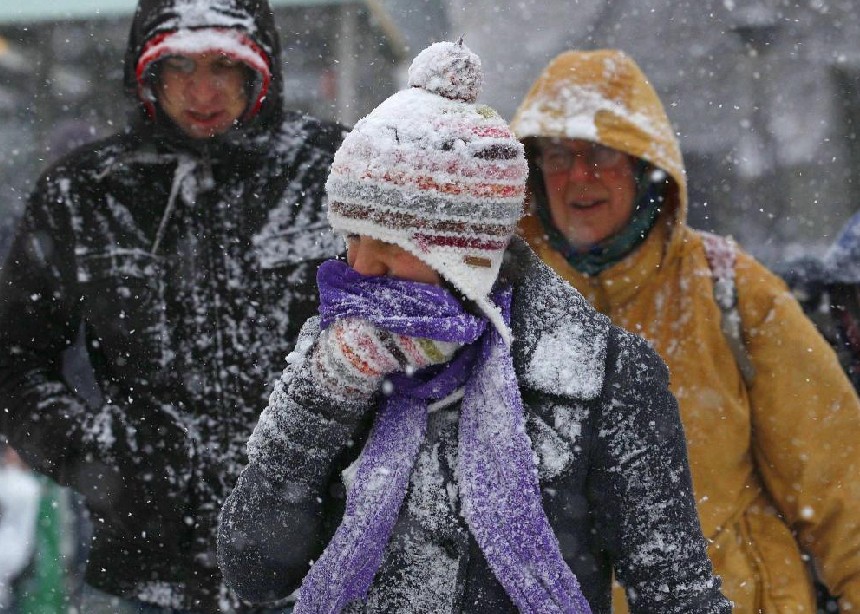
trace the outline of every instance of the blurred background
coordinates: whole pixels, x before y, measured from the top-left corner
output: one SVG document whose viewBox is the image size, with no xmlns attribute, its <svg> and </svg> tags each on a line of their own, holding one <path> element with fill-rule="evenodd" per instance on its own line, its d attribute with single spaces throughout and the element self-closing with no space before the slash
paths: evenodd
<svg viewBox="0 0 860 614">
<path fill-rule="evenodd" d="M 286 71 L 285 96 L 289 106 L 351 124 L 401 85 L 411 57 L 430 42 L 464 35 L 468 45 L 482 57 L 487 74 L 483 100 L 510 118 L 538 71 L 555 55 L 566 48 L 621 47 L 637 60 L 658 90 L 678 131 L 690 174 L 692 226 L 733 235 L 766 263 L 826 245 L 860 200 L 860 148 L 856 127 L 860 117 L 860 15 L 853 0 L 548 0 L 499 3 L 495 0 L 272 0 L 283 37 Z M 35 176 L 53 157 L 84 139 L 99 137 L 122 124 L 128 103 L 121 95 L 122 57 L 134 0 L 31 0 L 27 3 L 5 2 L 0 10 L 0 219 L 8 226 L 18 213 Z"/>
<path fill-rule="evenodd" d="M 466 43 L 483 58 L 486 76 L 483 99 L 509 119 L 540 69 L 556 54 L 568 48 L 619 47 L 631 54 L 650 77 L 679 133 L 690 177 L 692 226 L 732 235 L 769 266 L 801 252 L 819 252 L 860 202 L 860 87 L 860 16 L 855 0 L 535 0 L 500 2 L 496 0 L 271 0 L 284 41 L 285 97 L 290 106 L 350 125 L 403 84 L 409 60 L 429 42 L 465 36 Z M 121 95 L 122 55 L 135 0 L 30 0 L 0 3 L 0 223 L 5 228 L 1 248 L 34 180 L 49 161 L 80 141 L 101 136 L 123 124 L 128 102 Z"/>
</svg>

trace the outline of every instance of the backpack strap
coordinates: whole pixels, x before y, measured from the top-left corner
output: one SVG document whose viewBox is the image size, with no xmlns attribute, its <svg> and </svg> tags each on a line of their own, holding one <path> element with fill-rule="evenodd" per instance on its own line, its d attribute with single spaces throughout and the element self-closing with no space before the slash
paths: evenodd
<svg viewBox="0 0 860 614">
<path fill-rule="evenodd" d="M 738 306 L 738 296 L 735 277 L 736 245 L 732 238 L 700 231 L 708 263 L 712 274 L 714 289 L 714 298 L 721 311 L 721 328 L 743 378 L 747 386 L 752 385 L 755 375 L 755 369 L 742 336 L 742 323 Z"/>
</svg>

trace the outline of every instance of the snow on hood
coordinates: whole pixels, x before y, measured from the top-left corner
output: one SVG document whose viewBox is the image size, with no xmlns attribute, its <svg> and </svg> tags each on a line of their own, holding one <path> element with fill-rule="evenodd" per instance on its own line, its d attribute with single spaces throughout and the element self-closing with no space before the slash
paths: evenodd
<svg viewBox="0 0 860 614">
<path fill-rule="evenodd" d="M 600 143 L 642 159 L 667 172 L 677 186 L 677 222 L 685 223 L 687 202 L 686 177 L 679 143 L 660 99 L 644 74 L 629 55 L 617 50 L 569 51 L 561 54 L 551 61 L 532 86 L 511 122 L 511 127 L 522 141 L 538 137 L 577 138 Z"/>
</svg>

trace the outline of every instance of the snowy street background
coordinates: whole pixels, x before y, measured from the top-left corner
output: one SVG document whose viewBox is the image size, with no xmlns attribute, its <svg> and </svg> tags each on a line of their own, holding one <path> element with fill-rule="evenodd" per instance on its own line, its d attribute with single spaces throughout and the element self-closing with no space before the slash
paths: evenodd
<svg viewBox="0 0 860 614">
<path fill-rule="evenodd" d="M 561 0 L 496 2 L 491 0 L 406 0 L 363 1 L 275 0 L 273 4 L 284 40 L 288 105 L 351 125 L 401 84 L 411 56 L 430 42 L 462 36 L 483 59 L 486 77 L 483 99 L 509 119 L 539 70 L 555 55 L 566 48 L 620 47 L 632 55 L 654 82 L 679 133 L 690 177 L 692 226 L 731 234 L 770 266 L 801 250 L 820 250 L 855 209 L 860 197 L 860 141 L 855 137 L 860 115 L 860 17 L 852 0 Z M 103 135 L 122 123 L 126 109 L 120 88 L 122 57 L 133 0 L 39 0 L 21 4 L 9 2 L 0 7 L 0 218 L 2 225 L 10 226 L 38 172 L 59 151 L 83 138 Z"/>
</svg>

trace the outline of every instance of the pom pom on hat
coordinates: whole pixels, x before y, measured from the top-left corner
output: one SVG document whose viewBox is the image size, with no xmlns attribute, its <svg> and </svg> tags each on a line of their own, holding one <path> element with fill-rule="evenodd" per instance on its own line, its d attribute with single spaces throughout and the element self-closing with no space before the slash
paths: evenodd
<svg viewBox="0 0 860 614">
<path fill-rule="evenodd" d="M 462 43 L 462 38 L 458 43 L 446 42 L 436 43 L 425 49 L 415 57 L 408 71 L 408 85 L 426 90 L 449 99 L 472 103 L 476 101 L 480 93 L 483 80 L 483 73 L 480 58 Z"/>
<path fill-rule="evenodd" d="M 474 104 L 480 89 L 482 77 L 479 57 L 461 43 L 434 43 L 416 57 L 409 71 L 409 89 L 396 92 L 355 125 L 335 154 L 326 188 L 329 199 L 328 217 L 334 231 L 370 236 L 406 249 L 439 273 L 485 313 L 508 343 L 511 336 L 499 310 L 489 298 L 507 246 L 523 213 L 527 168 L 523 148 L 504 120 L 490 107 Z"/>
</svg>

